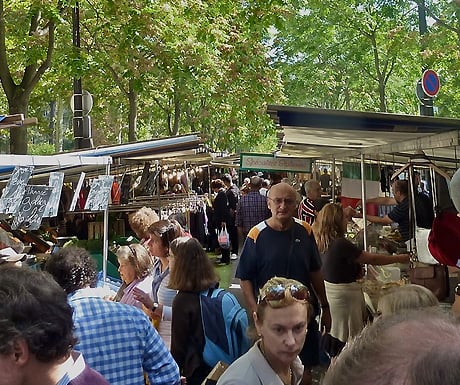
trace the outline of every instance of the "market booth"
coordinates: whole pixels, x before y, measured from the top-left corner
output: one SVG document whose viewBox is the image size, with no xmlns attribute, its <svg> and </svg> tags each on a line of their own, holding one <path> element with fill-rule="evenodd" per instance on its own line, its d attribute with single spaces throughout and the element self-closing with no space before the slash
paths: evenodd
<svg viewBox="0 0 460 385">
<path fill-rule="evenodd" d="M 266 109 L 279 129 L 279 146 L 275 156 L 282 157 L 308 158 L 312 160 L 314 169 L 318 170 L 318 165 L 326 163 L 330 166 L 333 180 L 337 179 L 335 173 L 340 174 L 341 184 L 341 192 L 333 188 L 332 197 L 334 201 L 338 198 L 347 205 L 375 196 L 376 191 L 382 195 L 383 187 L 381 174 L 386 169 L 388 180 L 399 175 L 404 179 L 411 181 L 414 170 L 420 171 L 437 207 L 451 209 L 453 205 L 449 197 L 448 188 L 450 178 L 460 165 L 459 146 L 460 120 L 444 118 L 375 113 L 271 105 Z M 363 248 L 367 249 L 371 247 L 380 248 L 377 244 L 369 243 L 368 226 L 364 226 Z M 410 249 L 420 255 L 425 248 L 421 243 L 415 244 L 415 240 L 408 245 Z M 365 205 L 362 207 L 363 215 L 376 208 Z M 411 226 L 416 226 L 411 209 Z M 377 240 L 383 235 L 379 231 Z M 431 258 L 431 263 L 437 262 Z"/>
<path fill-rule="evenodd" d="M 8 231 L 13 231 L 30 248 L 27 252 L 42 254 L 69 241 L 75 241 L 76 231 L 79 236 L 77 245 L 88 248 L 96 258 L 104 276 L 118 277 L 116 258 L 111 254 L 110 246 L 129 235 L 129 227 L 125 225 L 127 214 L 145 205 L 166 213 L 173 207 L 182 209 L 186 203 L 190 202 L 192 195 L 190 189 L 175 193 L 158 189 L 160 172 L 167 174 L 168 166 L 174 172 L 181 170 L 185 185 L 193 173 L 198 172 L 197 162 L 209 162 L 209 155 L 204 152 L 198 135 L 191 134 L 183 136 L 93 149 L 52 156 L 31 156 L 5 155 L 0 158 L 0 183 L 4 188 L 2 225 Z M 33 226 L 23 213 L 18 213 L 14 207 L 10 208 L 13 202 L 20 203 L 22 193 L 8 192 L 8 185 L 20 185 L 24 188 L 50 190 L 53 184 L 58 185 L 52 199 L 52 214 L 43 206 L 43 214 Z M 42 192 L 34 191 L 35 195 L 44 196 Z M 145 189 L 135 187 L 143 183 Z"/>
</svg>

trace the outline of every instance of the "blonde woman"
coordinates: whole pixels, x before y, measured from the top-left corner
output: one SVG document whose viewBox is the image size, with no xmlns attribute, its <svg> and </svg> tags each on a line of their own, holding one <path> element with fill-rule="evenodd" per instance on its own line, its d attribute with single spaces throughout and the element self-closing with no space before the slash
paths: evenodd
<svg viewBox="0 0 460 385">
<path fill-rule="evenodd" d="M 304 285 L 295 280 L 278 277 L 273 277 L 261 288 L 256 311 L 252 314 L 259 338 L 251 349 L 232 364 L 218 380 L 217 385 L 250 385 L 254 384 L 269 385 L 296 385 L 301 383 L 304 369 L 298 355 L 304 345 L 310 313 L 309 296 L 309 291 Z"/>
<path fill-rule="evenodd" d="M 160 220 L 158 214 L 152 209 L 144 206 L 135 212 L 128 215 L 128 219 L 129 225 L 136 235 L 136 236 L 140 241 L 141 245 L 148 237 L 148 228 L 154 223 Z"/>
<path fill-rule="evenodd" d="M 330 307 L 332 322 L 330 334 L 333 338 L 334 344 L 328 348 L 330 355 L 337 355 L 348 340 L 356 335 L 363 329 L 365 320 L 365 303 L 361 285 L 357 280 L 363 276 L 363 264 L 384 265 L 395 263 L 409 263 L 409 254 L 391 255 L 372 253 L 358 249 L 354 244 L 345 238 L 347 219 L 341 204 L 330 203 L 325 205 L 318 216 L 313 229 L 323 264 L 322 269 L 326 290 L 326 294 Z"/>
<path fill-rule="evenodd" d="M 377 310 L 378 314 L 385 316 L 406 311 L 410 309 L 420 309 L 424 308 L 439 309 L 439 302 L 436 296 L 428 289 L 422 286 L 414 284 L 408 284 L 403 286 L 393 287 L 385 291 L 379 298 Z"/>
</svg>

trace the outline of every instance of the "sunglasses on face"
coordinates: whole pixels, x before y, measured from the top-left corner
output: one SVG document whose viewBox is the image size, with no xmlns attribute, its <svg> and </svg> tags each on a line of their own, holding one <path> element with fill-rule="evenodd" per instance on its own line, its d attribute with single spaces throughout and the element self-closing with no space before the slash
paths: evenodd
<svg viewBox="0 0 460 385">
<path fill-rule="evenodd" d="M 265 301 L 279 301 L 285 299 L 288 290 L 290 294 L 295 300 L 302 302 L 308 302 L 310 298 L 310 294 L 308 288 L 301 284 L 291 284 L 285 285 L 281 284 L 277 284 L 267 288 L 264 293 L 259 296 L 258 303 Z"/>
</svg>

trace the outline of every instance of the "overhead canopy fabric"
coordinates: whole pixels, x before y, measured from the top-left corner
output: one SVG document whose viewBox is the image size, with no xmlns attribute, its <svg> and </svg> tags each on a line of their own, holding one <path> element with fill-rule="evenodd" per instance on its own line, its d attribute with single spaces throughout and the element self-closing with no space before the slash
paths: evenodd
<svg viewBox="0 0 460 385">
<path fill-rule="evenodd" d="M 104 158 L 111 157 L 115 165 L 113 168 L 116 169 L 118 164 L 133 163 L 140 163 L 160 159 L 164 160 L 171 156 L 173 157 L 182 156 L 186 158 L 192 158 L 199 152 L 202 142 L 200 137 L 196 134 L 187 135 L 146 141 L 141 141 L 132 143 L 100 147 L 93 149 L 80 150 L 57 155 L 49 156 L 55 159 L 76 159 L 80 158 L 87 159 Z M 80 172 L 89 172 L 93 170 L 97 173 L 101 171 L 97 165 L 102 163 L 95 160 L 89 165 L 72 163 L 63 161 L 48 163 L 54 166 L 41 167 L 37 163 L 32 178 L 36 179 L 43 178 L 47 178 L 49 172 L 53 171 L 62 170 L 66 172 L 66 178 L 73 177 L 78 178 Z M 0 180 L 8 180 L 10 174 L 14 167 L 14 155 L 11 156 L 12 161 L 0 162 L 5 167 L 0 167 Z"/>
<path fill-rule="evenodd" d="M 364 152 L 369 158 L 380 159 L 386 153 L 400 158 L 403 163 L 418 150 L 425 150 L 429 156 L 450 163 L 455 162 L 455 148 L 459 143 L 460 120 L 456 119 L 366 112 L 349 111 L 275 105 L 269 105 L 266 110 L 281 130 L 278 156 L 293 156 L 320 159 L 354 157 Z"/>
</svg>

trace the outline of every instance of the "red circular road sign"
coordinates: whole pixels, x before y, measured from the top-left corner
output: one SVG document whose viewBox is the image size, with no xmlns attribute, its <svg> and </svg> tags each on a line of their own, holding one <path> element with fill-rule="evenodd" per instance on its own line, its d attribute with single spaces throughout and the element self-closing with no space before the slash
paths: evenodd
<svg viewBox="0 0 460 385">
<path fill-rule="evenodd" d="M 424 71 L 422 77 L 421 82 L 423 90 L 427 96 L 431 97 L 435 97 L 438 93 L 440 88 L 440 82 L 438 74 L 433 70 L 429 69 Z"/>
</svg>

